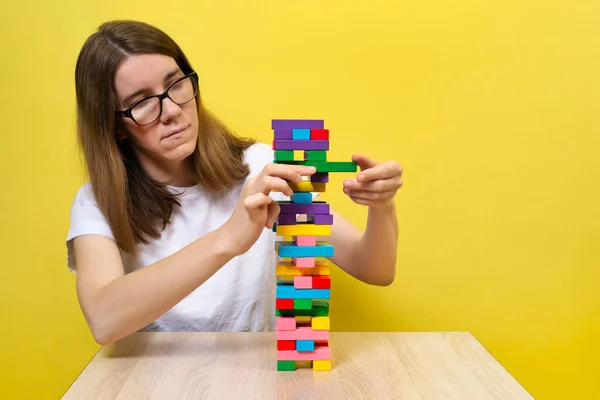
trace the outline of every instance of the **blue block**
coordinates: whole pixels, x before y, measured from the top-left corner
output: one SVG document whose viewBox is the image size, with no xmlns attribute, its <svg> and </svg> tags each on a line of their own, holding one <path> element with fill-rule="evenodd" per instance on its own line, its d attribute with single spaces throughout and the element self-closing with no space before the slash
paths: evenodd
<svg viewBox="0 0 600 400">
<path fill-rule="evenodd" d="M 329 244 L 319 244 L 318 242 L 316 246 L 300 246 L 296 245 L 293 241 L 280 241 L 279 244 L 278 255 L 281 257 L 292 257 L 296 258 L 303 257 L 333 257 L 334 253 L 334 247 Z"/>
<path fill-rule="evenodd" d="M 296 350 L 300 352 L 307 352 L 314 351 L 315 347 L 315 343 L 314 340 L 297 340 L 296 343 Z"/>
<path fill-rule="evenodd" d="M 330 289 L 295 289 L 293 285 L 287 284 L 277 284 L 276 291 L 276 298 L 281 299 L 330 299 Z"/>
<path fill-rule="evenodd" d="M 292 129 L 292 139 L 295 140 L 309 140 L 311 139 L 310 134 L 310 129 L 298 128 L 294 128 L 296 129 Z"/>
<path fill-rule="evenodd" d="M 313 196 L 311 192 L 294 192 L 290 198 L 291 202 L 297 204 L 312 204 Z"/>
</svg>

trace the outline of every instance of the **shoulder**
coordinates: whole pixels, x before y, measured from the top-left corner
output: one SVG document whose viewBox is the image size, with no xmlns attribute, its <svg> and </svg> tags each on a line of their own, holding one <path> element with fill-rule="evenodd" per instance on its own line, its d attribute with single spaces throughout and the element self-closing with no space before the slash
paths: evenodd
<svg viewBox="0 0 600 400">
<path fill-rule="evenodd" d="M 96 205 L 96 201 L 92 189 L 91 185 L 89 182 L 82 184 L 75 194 L 73 201 L 73 206 L 78 204 L 82 205 L 85 204 Z"/>
</svg>

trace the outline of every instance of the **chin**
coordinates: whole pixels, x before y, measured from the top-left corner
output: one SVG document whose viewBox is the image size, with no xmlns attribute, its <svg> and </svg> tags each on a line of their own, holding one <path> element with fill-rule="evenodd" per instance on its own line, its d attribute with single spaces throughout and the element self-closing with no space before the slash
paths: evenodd
<svg viewBox="0 0 600 400">
<path fill-rule="evenodd" d="M 192 155 L 196 147 L 196 140 L 190 140 L 185 142 L 178 145 L 172 149 L 168 150 L 166 154 L 165 153 L 165 158 L 171 161 L 181 161 L 187 158 Z"/>
</svg>

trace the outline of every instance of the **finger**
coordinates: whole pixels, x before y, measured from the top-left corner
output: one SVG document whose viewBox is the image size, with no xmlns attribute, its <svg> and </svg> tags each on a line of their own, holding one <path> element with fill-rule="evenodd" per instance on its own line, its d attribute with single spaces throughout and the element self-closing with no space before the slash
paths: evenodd
<svg viewBox="0 0 600 400">
<path fill-rule="evenodd" d="M 376 166 L 378 163 L 374 160 L 362 154 L 354 154 L 352 157 L 352 161 L 357 163 L 361 170 L 365 170 Z"/>
<path fill-rule="evenodd" d="M 280 207 L 277 203 L 277 202 L 272 201 L 268 206 L 268 215 L 267 220 L 266 227 L 270 229 L 272 228 L 280 212 Z"/>
<path fill-rule="evenodd" d="M 364 182 L 379 179 L 388 179 L 401 174 L 402 171 L 400 166 L 396 163 L 392 161 L 392 162 L 381 163 L 374 167 L 367 170 L 361 172 L 357 177 L 357 181 L 361 183 Z"/>
<path fill-rule="evenodd" d="M 353 179 L 348 179 L 344 181 L 344 188 L 352 190 L 364 190 L 378 192 L 383 192 L 389 190 L 396 190 L 402 186 L 402 178 L 390 178 L 392 179 L 378 180 L 369 181 L 362 183 L 360 183 Z"/>
<path fill-rule="evenodd" d="M 284 180 L 278 177 L 270 176 L 265 176 L 255 182 L 257 191 L 258 191 L 267 195 L 272 191 L 276 190 L 282 192 L 287 196 L 292 196 L 293 192 L 288 183 Z"/>
<path fill-rule="evenodd" d="M 396 190 L 390 190 L 381 192 L 377 192 L 361 190 L 352 190 L 344 189 L 344 192 L 353 198 L 357 198 L 365 200 L 382 200 L 391 198 L 395 196 Z"/>
<path fill-rule="evenodd" d="M 359 198 L 357 198 L 350 196 L 351 200 L 358 204 L 359 204 L 367 206 L 371 206 L 373 201 Z"/>
<path fill-rule="evenodd" d="M 270 163 L 265 166 L 262 171 L 260 175 L 265 176 L 274 176 L 291 181 L 291 182 L 298 183 L 302 181 L 302 176 L 309 176 L 315 173 L 316 169 L 315 167 L 298 165 L 282 164 L 278 164 Z"/>
<path fill-rule="evenodd" d="M 245 197 L 243 201 L 244 207 L 250 211 L 251 211 L 267 205 L 274 201 L 271 197 L 259 192 L 246 197 Z"/>
</svg>

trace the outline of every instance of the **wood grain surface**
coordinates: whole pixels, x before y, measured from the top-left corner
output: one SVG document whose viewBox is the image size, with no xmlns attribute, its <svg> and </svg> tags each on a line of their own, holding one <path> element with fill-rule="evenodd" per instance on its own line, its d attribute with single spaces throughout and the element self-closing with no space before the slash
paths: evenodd
<svg viewBox="0 0 600 400">
<path fill-rule="evenodd" d="M 64 400 L 109 399 L 406 399 L 533 399 L 524 389 L 479 343 L 471 334 L 462 332 L 331 332 L 332 371 L 314 371 L 307 369 L 285 372 L 276 371 L 276 343 L 274 333 L 221 332 L 217 333 L 137 333 L 119 342 L 101 348 L 64 396 Z"/>
</svg>

